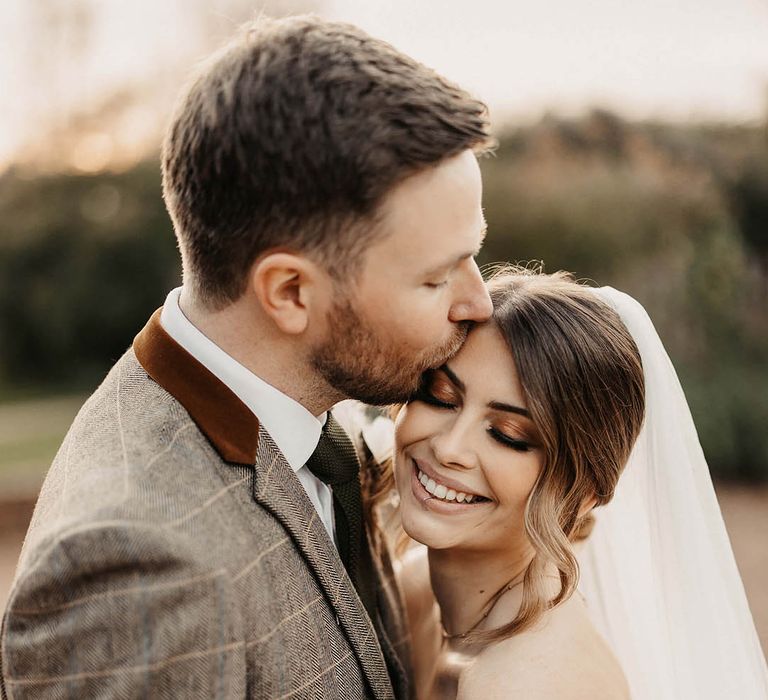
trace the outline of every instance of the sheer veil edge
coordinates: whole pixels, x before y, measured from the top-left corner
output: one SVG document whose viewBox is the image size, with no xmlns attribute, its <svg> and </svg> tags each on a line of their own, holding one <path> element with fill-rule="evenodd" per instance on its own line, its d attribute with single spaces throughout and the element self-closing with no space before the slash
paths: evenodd
<svg viewBox="0 0 768 700">
<path fill-rule="evenodd" d="M 646 381 L 646 420 L 611 503 L 595 512 L 597 525 L 579 553 L 581 580 L 579 587 L 585 598 L 594 622 L 611 645 L 627 676 L 633 700 L 768 700 L 768 671 L 693 420 L 676 372 L 651 321 L 642 306 L 631 297 L 608 286 L 594 291 L 618 312 L 640 349 Z"/>
</svg>

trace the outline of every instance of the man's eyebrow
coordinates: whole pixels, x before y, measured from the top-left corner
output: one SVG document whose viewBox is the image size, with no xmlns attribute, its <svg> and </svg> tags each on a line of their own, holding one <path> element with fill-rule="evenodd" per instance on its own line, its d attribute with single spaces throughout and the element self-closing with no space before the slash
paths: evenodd
<svg viewBox="0 0 768 700">
<path fill-rule="evenodd" d="M 488 232 L 488 225 L 485 219 L 483 220 L 480 232 L 480 242 L 478 246 L 477 252 L 474 254 L 478 253 L 484 242 Z"/>
<path fill-rule="evenodd" d="M 485 239 L 488 229 L 487 224 L 484 220 L 480 233 L 480 241 L 474 250 L 465 252 L 454 258 L 434 267 L 426 273 L 429 276 L 454 267 L 464 260 L 478 255 Z"/>
</svg>

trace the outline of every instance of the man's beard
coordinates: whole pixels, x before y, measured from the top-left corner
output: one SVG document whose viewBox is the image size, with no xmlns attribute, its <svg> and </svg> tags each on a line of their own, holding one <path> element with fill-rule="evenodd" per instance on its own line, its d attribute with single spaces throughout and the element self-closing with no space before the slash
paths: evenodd
<svg viewBox="0 0 768 700">
<path fill-rule="evenodd" d="M 456 323 L 455 331 L 449 340 L 441 346 L 426 349 L 415 356 L 402 349 L 397 342 L 398 338 L 384 338 L 377 336 L 372 326 L 357 313 L 348 298 L 335 303 L 328 316 L 328 331 L 326 339 L 314 349 L 311 358 L 313 366 L 328 384 L 344 396 L 374 405 L 381 405 L 406 402 L 417 389 L 422 373 L 428 369 L 440 366 L 458 351 L 466 338 L 471 323 L 467 322 Z"/>
</svg>

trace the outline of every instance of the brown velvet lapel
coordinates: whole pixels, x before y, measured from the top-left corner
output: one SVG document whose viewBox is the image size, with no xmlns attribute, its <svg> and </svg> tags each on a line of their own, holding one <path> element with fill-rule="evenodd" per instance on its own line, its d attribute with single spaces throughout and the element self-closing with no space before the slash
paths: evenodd
<svg viewBox="0 0 768 700">
<path fill-rule="evenodd" d="M 242 401 L 222 382 L 175 341 L 162 327 L 160 321 L 161 309 L 157 309 L 134 341 L 133 346 L 137 359 L 152 379 L 164 388 L 181 403 L 224 460 L 244 464 L 255 464 L 258 444 L 258 419 Z"/>
</svg>

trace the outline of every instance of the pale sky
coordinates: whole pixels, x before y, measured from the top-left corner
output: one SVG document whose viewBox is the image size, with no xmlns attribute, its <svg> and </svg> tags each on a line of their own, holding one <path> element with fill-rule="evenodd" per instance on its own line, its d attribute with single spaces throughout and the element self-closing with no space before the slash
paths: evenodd
<svg viewBox="0 0 768 700">
<path fill-rule="evenodd" d="M 333 0 L 329 4 L 333 15 L 355 22 L 476 91 L 496 109 L 506 113 L 530 115 L 546 109 L 580 109 L 599 102 L 635 116 L 653 116 L 678 118 L 760 118 L 768 107 L 768 0 L 539 0 L 535 2 L 474 0 L 360 2 Z"/>
<path fill-rule="evenodd" d="M 435 68 L 488 102 L 496 125 L 508 119 L 534 119 L 546 111 L 573 114 L 594 106 L 604 106 L 632 118 L 706 119 L 756 121 L 768 115 L 768 0 L 471 0 L 321 0 L 319 14 L 352 22 Z M 184 72 L 210 45 L 215 35 L 225 36 L 249 11 L 265 4 L 234 0 L 3 0 L 0 4 L 0 88 L 5 99 L 0 116 L 0 164 L 7 161 L 21 144 L 34 144 L 50 124 L 58 125 L 129 83 L 142 94 L 142 102 L 99 131 L 98 124 L 81 149 L 84 166 L 97 164 L 116 150 L 137 148 L 163 122 Z M 70 18 L 77 5 L 90 7 L 92 27 L 87 44 Z M 313 4 L 311 0 L 283 0 L 282 4 L 303 9 Z M 45 32 L 44 18 L 56 18 L 58 30 Z"/>
</svg>

